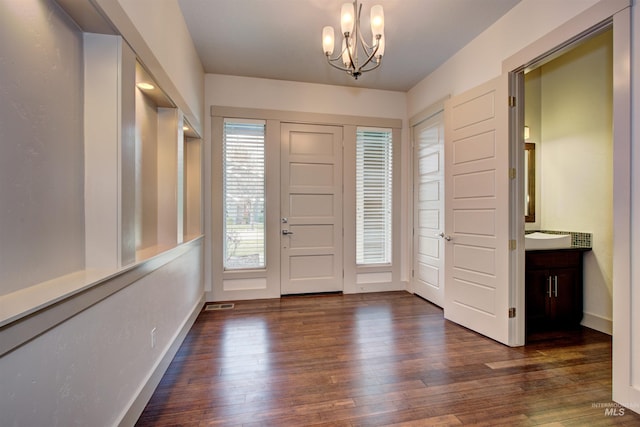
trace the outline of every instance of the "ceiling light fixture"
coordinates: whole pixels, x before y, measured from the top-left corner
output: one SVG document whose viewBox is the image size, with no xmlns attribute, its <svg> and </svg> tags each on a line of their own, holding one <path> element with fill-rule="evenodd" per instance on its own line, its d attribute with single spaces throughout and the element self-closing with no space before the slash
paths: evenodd
<svg viewBox="0 0 640 427">
<path fill-rule="evenodd" d="M 357 80 L 364 73 L 380 67 L 385 48 L 384 27 L 384 15 L 382 5 L 372 6 L 370 19 L 372 36 L 372 44 L 370 45 L 365 42 L 360 29 L 361 6 L 356 0 L 352 3 L 346 3 L 342 5 L 341 14 L 341 29 L 343 36 L 341 54 L 331 59 L 335 46 L 334 29 L 330 26 L 324 26 L 322 34 L 322 41 L 323 51 L 329 64 L 335 68 L 346 72 Z M 360 66 L 358 58 L 360 49 L 366 58 Z M 342 66 L 333 64 L 341 60 Z M 366 66 L 373 64 L 368 69 Z M 353 15 L 357 10 L 357 16 Z"/>
<path fill-rule="evenodd" d="M 151 90 L 155 89 L 155 86 L 149 83 L 143 82 L 141 82 L 136 85 L 139 89 L 144 90 Z"/>
</svg>

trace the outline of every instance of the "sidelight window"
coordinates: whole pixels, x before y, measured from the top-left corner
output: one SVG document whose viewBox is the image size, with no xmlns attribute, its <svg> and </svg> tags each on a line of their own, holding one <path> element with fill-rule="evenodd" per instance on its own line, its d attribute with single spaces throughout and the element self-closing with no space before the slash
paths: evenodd
<svg viewBox="0 0 640 427">
<path fill-rule="evenodd" d="M 356 263 L 360 265 L 381 264 L 390 264 L 392 258 L 392 129 L 358 128 L 356 138 Z"/>
<path fill-rule="evenodd" d="M 224 270 L 257 269 L 266 267 L 265 250 L 265 121 L 234 119 L 225 119 L 223 139 L 223 176 L 224 234 Z"/>
</svg>

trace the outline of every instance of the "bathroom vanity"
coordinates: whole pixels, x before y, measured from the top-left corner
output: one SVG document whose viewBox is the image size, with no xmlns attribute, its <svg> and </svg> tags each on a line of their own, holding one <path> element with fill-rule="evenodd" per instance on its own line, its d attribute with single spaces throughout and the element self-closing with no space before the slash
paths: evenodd
<svg viewBox="0 0 640 427">
<path fill-rule="evenodd" d="M 578 328 L 583 315 L 583 253 L 590 249 L 580 248 L 568 248 L 566 249 L 530 250 L 525 251 L 526 325 L 527 334 L 540 331 Z"/>
</svg>

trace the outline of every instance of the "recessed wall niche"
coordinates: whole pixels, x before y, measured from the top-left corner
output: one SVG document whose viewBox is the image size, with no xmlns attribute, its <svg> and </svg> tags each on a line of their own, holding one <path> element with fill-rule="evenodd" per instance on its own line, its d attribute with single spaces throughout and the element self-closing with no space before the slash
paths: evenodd
<svg viewBox="0 0 640 427">
<path fill-rule="evenodd" d="M 159 87 L 139 62 L 136 66 L 136 84 L 135 109 L 136 113 L 134 185 L 135 201 L 135 237 L 136 259 L 142 260 L 183 243 L 186 236 L 193 237 L 200 235 L 201 181 L 201 141 L 185 120 L 183 115 Z M 185 129 L 189 129 L 191 137 L 186 136 Z"/>
<path fill-rule="evenodd" d="M 185 120 L 184 125 L 184 140 L 183 144 L 184 156 L 184 170 L 183 175 L 184 179 L 183 186 L 184 190 L 183 195 L 183 238 L 185 242 L 194 239 L 202 234 L 202 193 L 203 189 L 202 182 L 202 141 L 194 131 L 189 123 Z"/>
</svg>

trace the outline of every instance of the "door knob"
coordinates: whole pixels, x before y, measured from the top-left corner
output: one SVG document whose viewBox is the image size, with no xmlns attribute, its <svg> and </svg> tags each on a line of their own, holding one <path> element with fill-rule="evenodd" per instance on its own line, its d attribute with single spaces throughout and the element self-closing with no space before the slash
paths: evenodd
<svg viewBox="0 0 640 427">
<path fill-rule="evenodd" d="M 282 234 L 285 235 L 292 235 L 295 233 L 288 230 L 282 230 Z"/>
<path fill-rule="evenodd" d="M 445 233 L 443 232 L 442 232 L 437 235 L 442 238 L 444 238 L 446 241 L 450 241 L 451 240 L 451 236 L 443 234 Z"/>
</svg>

